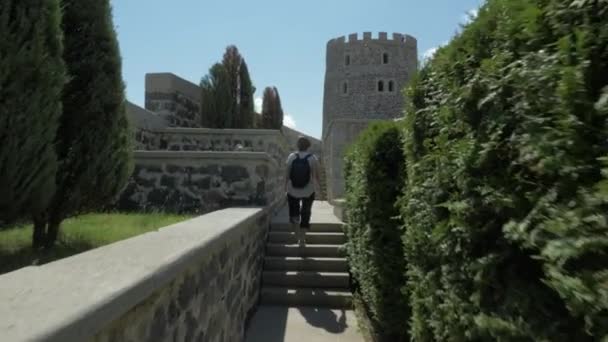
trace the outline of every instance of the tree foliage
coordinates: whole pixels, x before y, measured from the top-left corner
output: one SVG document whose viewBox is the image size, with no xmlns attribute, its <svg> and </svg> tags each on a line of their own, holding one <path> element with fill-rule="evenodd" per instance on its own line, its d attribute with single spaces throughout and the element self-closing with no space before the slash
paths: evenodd
<svg viewBox="0 0 608 342">
<path fill-rule="evenodd" d="M 227 121 L 230 117 L 225 113 L 232 113 L 233 111 L 229 85 L 227 73 L 225 68 L 221 63 L 216 63 L 211 68 L 208 75 L 204 77 L 201 83 L 202 95 L 201 99 L 202 119 L 202 126 L 212 128 L 226 128 L 231 126 L 231 122 Z"/>
<path fill-rule="evenodd" d="M 405 231 L 404 240 L 408 265 L 408 283 L 412 306 L 412 334 L 416 341 L 595 341 L 608 338 L 608 182 L 606 178 L 608 95 L 608 2 L 595 0 L 560 1 L 556 0 L 489 0 L 479 11 L 478 17 L 426 64 L 407 92 L 408 104 L 404 134 L 407 169 L 406 191 L 400 202 Z"/>
<path fill-rule="evenodd" d="M 276 87 L 266 87 L 263 94 L 262 114 L 262 118 L 263 128 L 268 129 L 281 129 L 283 125 L 283 121 L 284 115 L 279 94 Z"/>
<path fill-rule="evenodd" d="M 126 114 L 124 88 L 121 71 L 121 58 L 112 19 L 111 9 L 109 0 L 63 0 L 64 13 L 62 25 L 65 39 L 64 58 L 70 78 L 63 92 L 63 111 L 55 145 L 60 163 L 56 179 L 57 190 L 46 214 L 35 218 L 35 244 L 44 243 L 47 247 L 52 246 L 57 237 L 60 224 L 66 217 L 86 211 L 98 209 L 111 202 L 124 185 L 130 173 L 131 165 L 131 136 Z"/>
<path fill-rule="evenodd" d="M 62 58 L 63 49 L 60 25 L 61 17 L 59 2 L 55 0 L 8 0 L 0 2 L 0 139 L 0 207 L 0 222 L 13 220 L 20 216 L 44 210 L 54 192 L 54 179 L 57 167 L 57 160 L 53 145 L 56 134 L 61 107 L 61 90 L 65 82 L 65 68 Z"/>
<path fill-rule="evenodd" d="M 346 246 L 351 273 L 363 301 L 367 306 L 376 329 L 386 341 L 408 341 L 410 309 L 407 296 L 402 292 L 406 280 L 404 250 L 401 240 L 401 221 L 398 207 L 394 204 L 401 193 L 401 187 L 404 182 L 405 166 L 400 127 L 394 122 L 380 122 L 371 124 L 359 137 L 348 153 L 345 159 L 347 220 L 346 231 L 348 239 Z"/>
<path fill-rule="evenodd" d="M 406 297 L 411 307 L 411 338 L 417 341 L 608 341 L 608 88 L 608 2 L 596 0 L 488 0 L 474 20 L 428 61 L 406 90 L 406 114 L 403 131 L 405 163 L 403 193 L 398 201 L 402 223 L 406 271 Z M 360 232 L 373 232 L 375 218 L 391 217 L 392 211 L 390 196 L 378 207 L 374 182 L 382 182 L 382 177 L 374 175 L 381 166 L 363 167 L 368 148 L 376 159 L 391 147 L 376 148 L 379 141 L 367 138 L 368 142 L 360 142 L 347 160 L 348 209 L 350 230 L 361 233 L 352 235 L 355 279 L 370 278 L 381 293 L 393 279 L 361 261 L 379 255 L 373 238 Z M 372 309 L 377 301 L 370 295 L 363 298 Z M 375 216 L 365 216 L 373 209 Z"/>
<path fill-rule="evenodd" d="M 254 108 L 254 98 L 255 88 L 252 83 L 246 62 L 243 59 L 240 71 L 240 82 L 241 80 L 240 95 L 239 120 L 241 124 L 241 128 L 255 128 L 254 117 L 255 113 Z"/>
<path fill-rule="evenodd" d="M 202 93 L 201 98 L 201 123 L 203 127 L 216 128 L 253 128 L 254 124 L 253 96 L 255 89 L 252 84 L 246 62 L 239 52 L 236 46 L 231 45 L 227 47 L 221 63 L 214 64 L 210 69 L 208 75 L 203 78 L 201 82 Z"/>
</svg>

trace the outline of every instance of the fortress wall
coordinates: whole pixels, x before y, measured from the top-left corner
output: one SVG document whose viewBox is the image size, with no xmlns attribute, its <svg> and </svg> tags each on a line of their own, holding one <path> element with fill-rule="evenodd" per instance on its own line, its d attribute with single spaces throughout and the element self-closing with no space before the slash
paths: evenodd
<svg viewBox="0 0 608 342">
<path fill-rule="evenodd" d="M 135 156 L 135 169 L 120 197 L 116 205 L 118 209 L 125 211 L 157 211 L 200 214 L 231 207 L 264 207 L 282 199 L 283 195 L 281 191 L 284 178 L 284 171 L 268 153 L 254 152 L 216 152 L 136 151 Z"/>
<path fill-rule="evenodd" d="M 146 75 L 146 99 L 145 108 L 150 111 L 164 117 L 168 122 L 169 126 L 176 127 L 200 127 L 200 103 L 201 91 L 199 86 L 170 73 L 151 73 Z"/>
<path fill-rule="evenodd" d="M 284 180 L 284 163 L 291 148 L 289 141 L 280 130 L 236 129 L 179 128 L 163 126 L 163 120 L 158 114 L 130 105 L 129 117 L 134 125 L 137 150 L 134 156 L 135 166 L 133 174 L 113 207 L 122 211 L 135 211 L 158 210 L 173 212 L 187 212 L 200 214 L 224 208 L 236 206 L 265 206 L 283 197 L 281 191 Z"/>
</svg>

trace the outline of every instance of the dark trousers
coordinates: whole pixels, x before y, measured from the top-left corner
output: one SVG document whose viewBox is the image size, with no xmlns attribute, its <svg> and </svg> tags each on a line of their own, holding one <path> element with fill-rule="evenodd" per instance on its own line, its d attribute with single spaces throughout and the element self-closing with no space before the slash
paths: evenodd
<svg viewBox="0 0 608 342">
<path fill-rule="evenodd" d="M 309 228 L 310 226 L 311 208 L 315 198 L 315 192 L 310 197 L 304 198 L 297 198 L 292 196 L 288 194 L 287 196 L 289 209 L 289 214 L 290 218 L 300 217 L 300 228 Z"/>
</svg>

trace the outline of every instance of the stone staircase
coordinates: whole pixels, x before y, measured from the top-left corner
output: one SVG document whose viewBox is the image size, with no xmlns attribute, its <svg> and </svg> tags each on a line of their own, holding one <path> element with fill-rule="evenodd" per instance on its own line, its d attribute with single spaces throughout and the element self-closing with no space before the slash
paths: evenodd
<svg viewBox="0 0 608 342">
<path fill-rule="evenodd" d="M 311 221 L 311 228 L 306 235 L 306 246 L 299 246 L 294 228 L 288 221 L 288 215 L 285 208 L 272 222 L 266 249 L 261 300 L 261 305 L 285 306 L 289 307 L 300 306 L 305 306 L 346 309 L 352 307 L 352 297 L 349 286 L 350 280 L 347 261 L 342 247 L 346 240 L 342 227 L 342 223 L 334 216 L 331 208 L 326 202 L 316 201 L 313 207 L 313 213 Z"/>
</svg>

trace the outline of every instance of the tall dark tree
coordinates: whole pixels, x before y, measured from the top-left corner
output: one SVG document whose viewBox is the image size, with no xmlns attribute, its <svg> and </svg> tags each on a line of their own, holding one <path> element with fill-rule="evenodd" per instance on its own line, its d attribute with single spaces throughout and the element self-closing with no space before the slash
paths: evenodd
<svg viewBox="0 0 608 342">
<path fill-rule="evenodd" d="M 227 114 L 233 112 L 228 76 L 227 72 L 223 64 L 217 63 L 211 67 L 208 75 L 203 78 L 201 82 L 201 87 L 202 91 L 201 98 L 201 110 L 202 126 L 212 128 L 225 128 L 230 127 L 231 121 Z"/>
<path fill-rule="evenodd" d="M 284 114 L 280 97 L 277 87 L 273 87 L 275 98 L 274 102 L 275 108 L 273 119 L 273 127 L 277 129 L 281 129 L 283 125 L 284 115 Z"/>
<path fill-rule="evenodd" d="M 284 115 L 278 91 L 276 87 L 268 87 L 264 89 L 262 111 L 262 116 L 263 128 L 268 129 L 281 129 L 283 125 L 283 117 Z"/>
<path fill-rule="evenodd" d="M 252 83 L 246 62 L 243 59 L 240 71 L 240 101 L 239 112 L 240 116 L 239 120 L 242 124 L 240 128 L 254 128 L 254 98 L 255 88 Z"/>
<path fill-rule="evenodd" d="M 241 125 L 239 118 L 240 98 L 240 70 L 242 62 L 242 57 L 239 52 L 237 46 L 231 45 L 227 47 L 223 57 L 222 63 L 227 73 L 227 79 L 230 97 L 232 103 L 230 112 L 222 113 L 227 116 L 226 120 L 228 123 L 228 128 L 239 128 Z"/>
<path fill-rule="evenodd" d="M 54 183 L 57 166 L 57 160 L 53 145 L 61 112 L 61 90 L 65 82 L 65 69 L 62 57 L 63 49 L 60 25 L 61 17 L 58 0 L 5 0 L 0 2 L 0 139 L 0 221 L 9 221 L 23 215 L 44 210 L 54 192 Z"/>
<path fill-rule="evenodd" d="M 210 69 L 209 74 L 202 79 L 201 84 L 202 89 L 201 106 L 202 127 L 214 128 L 253 128 L 253 94 L 255 90 L 251 81 L 246 63 L 236 47 L 232 45 L 227 47 L 222 60 L 221 64 L 216 64 Z M 221 116 L 221 119 L 215 116 Z"/>
<path fill-rule="evenodd" d="M 37 217 L 35 221 L 35 245 L 43 243 L 47 247 L 51 247 L 56 240 L 60 224 L 68 216 L 99 208 L 111 202 L 124 185 L 131 170 L 131 155 L 130 132 L 125 106 L 124 86 L 121 74 L 122 63 L 112 17 L 110 0 L 63 0 L 64 16 L 62 26 L 65 39 L 65 47 L 64 58 L 71 78 L 64 90 L 63 99 L 63 110 L 56 142 L 56 148 L 60 163 L 57 179 L 57 191 L 45 215 Z"/>
</svg>

